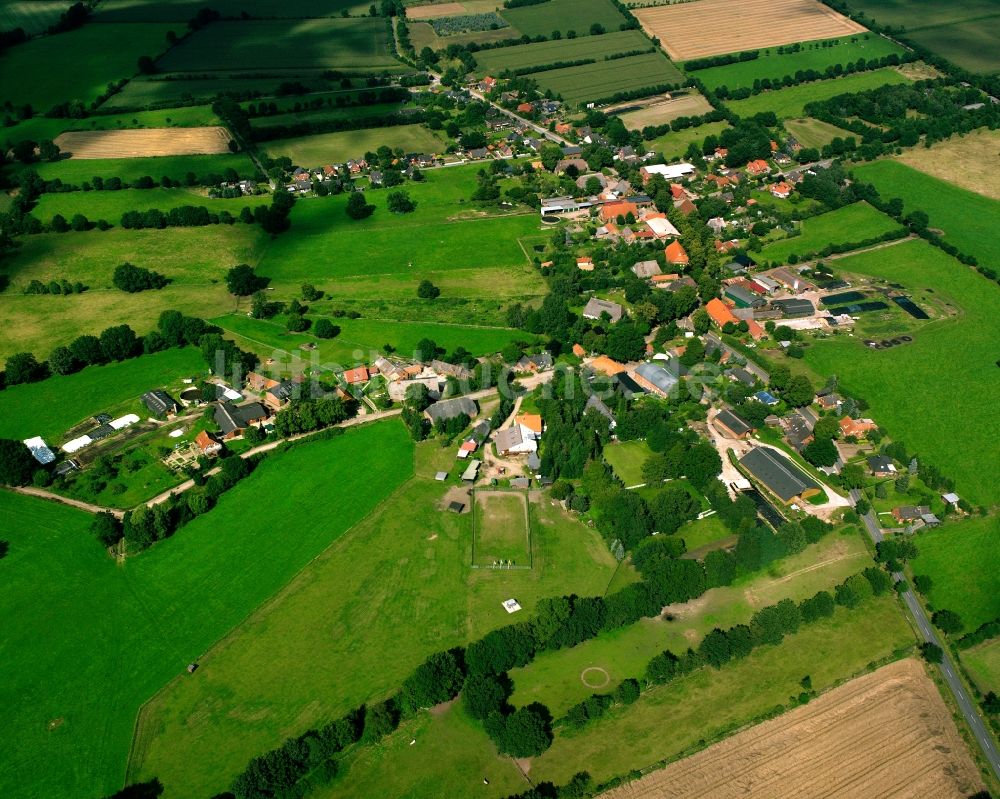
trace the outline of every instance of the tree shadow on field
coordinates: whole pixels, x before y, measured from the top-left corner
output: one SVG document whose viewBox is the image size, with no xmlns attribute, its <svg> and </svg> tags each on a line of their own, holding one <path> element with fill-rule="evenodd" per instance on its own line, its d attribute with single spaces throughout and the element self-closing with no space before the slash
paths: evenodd
<svg viewBox="0 0 1000 799">
<path fill-rule="evenodd" d="M 107 799 L 156 799 L 161 796 L 164 790 L 162 783 L 156 777 L 146 783 L 139 783 L 128 786 L 106 798 Z"/>
</svg>

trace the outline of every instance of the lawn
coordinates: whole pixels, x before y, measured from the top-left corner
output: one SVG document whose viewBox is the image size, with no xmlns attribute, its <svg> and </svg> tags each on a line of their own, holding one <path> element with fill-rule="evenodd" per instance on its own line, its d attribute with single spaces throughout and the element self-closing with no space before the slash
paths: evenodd
<svg viewBox="0 0 1000 799">
<path fill-rule="evenodd" d="M 743 117 L 749 117 L 761 112 L 772 111 L 780 118 L 797 118 L 803 116 L 804 106 L 810 102 L 826 100 L 841 94 L 861 92 L 891 84 L 902 84 L 911 82 L 899 72 L 889 67 L 868 72 L 858 73 L 829 80 L 811 82 L 777 90 L 769 91 L 741 100 L 727 102 L 726 105 L 736 114 Z"/>
<path fill-rule="evenodd" d="M 77 213 L 85 215 L 92 221 L 103 219 L 117 226 L 124 212 L 157 209 L 165 212 L 181 206 L 203 206 L 213 213 L 227 211 L 237 218 L 242 209 L 270 203 L 269 195 L 250 196 L 233 199 L 215 199 L 208 197 L 204 190 L 154 188 L 113 191 L 48 193 L 42 195 L 32 213 L 44 223 L 49 223 L 55 214 L 60 214 L 68 221 Z"/>
<path fill-rule="evenodd" d="M 89 25 L 55 36 L 45 36 L 8 49 L 0 60 L 0 86 L 4 87 L 1 99 L 17 106 L 28 104 L 41 113 L 60 103 L 77 100 L 87 105 L 105 91 L 108 83 L 131 77 L 137 70 L 137 59 L 142 55 L 155 56 L 167 48 L 166 35 L 171 26 L 160 24 L 144 24 L 112 25 Z"/>
<path fill-rule="evenodd" d="M 515 596 L 529 616 L 539 598 L 567 593 L 602 594 L 617 565 L 596 533 L 548 502 L 532 507 L 538 516 L 535 569 L 503 572 L 470 569 L 471 517 L 444 512 L 438 505 L 447 487 L 433 480 L 435 471 L 454 469 L 454 453 L 430 441 L 417 447 L 416 478 L 309 566 L 288 588 L 205 658 L 199 680 L 177 679 L 144 710 L 131 775 L 134 780 L 159 776 L 172 796 L 205 796 L 224 789 L 248 759 L 296 733 L 395 689 L 413 667 L 432 652 L 466 642 L 512 620 L 500 603 Z"/>
<path fill-rule="evenodd" d="M 626 441 L 610 444 L 603 449 L 604 459 L 610 464 L 616 476 L 627 486 L 633 486 L 643 483 L 642 468 L 646 460 L 651 456 L 652 452 L 644 441 Z"/>
<path fill-rule="evenodd" d="M 913 574 L 931 576 L 932 588 L 926 602 L 935 609 L 948 609 L 957 612 L 963 620 L 965 632 L 971 632 L 985 622 L 1000 618 L 1000 518 L 995 515 L 987 518 L 975 518 L 947 524 L 919 535 L 916 540 L 919 556 L 912 564 Z"/>
<path fill-rule="evenodd" d="M 680 72 L 661 52 L 626 57 L 609 62 L 600 61 L 590 64 L 532 73 L 531 77 L 538 85 L 541 90 L 550 90 L 569 104 L 574 104 L 607 99 L 620 92 L 668 84 L 679 84 L 684 80 Z M 546 5 L 556 4 L 554 0 Z"/>
<path fill-rule="evenodd" d="M 422 125 L 412 124 L 387 127 L 362 129 L 275 140 L 264 143 L 264 147 L 272 157 L 285 156 L 291 158 L 294 164 L 310 167 L 345 161 L 352 158 L 360 158 L 367 152 L 373 152 L 383 145 L 413 153 L 440 153 L 445 149 L 445 141 L 442 135 L 434 132 Z"/>
<path fill-rule="evenodd" d="M 931 228 L 942 230 L 946 239 L 965 253 L 975 256 L 981 263 L 997 268 L 1000 264 L 1000 239 L 995 234 L 994 220 L 1000 217 L 1000 202 L 942 181 L 896 161 L 886 160 L 855 166 L 852 171 L 858 178 L 874 184 L 884 198 L 903 198 L 905 214 L 919 208 L 928 214 Z"/>
<path fill-rule="evenodd" d="M 576 734 L 561 733 L 548 751 L 532 761 L 532 780 L 565 783 L 575 772 L 586 770 L 599 782 L 657 762 L 725 734 L 798 695 L 802 676 L 809 675 L 815 690 L 823 690 L 867 669 L 869 663 L 891 656 L 897 648 L 913 644 L 913 636 L 893 598 L 874 599 L 854 612 L 839 608 L 833 618 L 804 628 L 779 645 L 760 648 L 743 660 L 716 670 L 706 667 L 685 678 L 644 693 L 633 706 L 617 707 Z"/>
<path fill-rule="evenodd" d="M 119 567 L 87 533 L 90 516 L 58 505 L 6 493 L 0 494 L 10 551 L 4 562 L 6 589 L 0 597 L 4 619 L 2 698 L 4 742 L 8 755 L 0 766 L 0 791 L 6 796 L 99 796 L 120 789 L 138 707 L 172 678 L 191 681 L 183 670 L 230 630 L 396 489 L 412 470 L 412 446 L 402 425 L 392 422 L 363 428 L 270 457 L 257 472 L 224 496 L 215 510 L 188 525 L 175 537 Z M 308 524 L 287 523 L 316 501 L 336 512 L 310 514 Z M 267 497 L 267 513 L 247 512 L 262 495 Z M 354 467 L 359 458 L 365 458 L 365 470 Z M 366 458 L 375 449 L 381 457 Z"/>
<path fill-rule="evenodd" d="M 63 434 L 76 424 L 98 413 L 115 411 L 124 403 L 134 402 L 146 391 L 177 382 L 179 378 L 206 372 L 205 362 L 197 349 L 189 347 L 168 350 L 102 366 L 91 366 L 71 375 L 55 376 L 37 383 L 12 386 L 0 392 L 0 437 L 19 439 L 41 434 L 52 447 L 61 446 Z"/>
<path fill-rule="evenodd" d="M 639 31 L 622 31 L 591 38 L 561 39 L 482 51 L 476 55 L 477 70 L 481 74 L 495 74 L 504 70 L 516 70 L 590 58 L 601 61 L 608 55 L 651 48 L 651 42 Z"/>
<path fill-rule="evenodd" d="M 388 27 L 384 18 L 344 18 L 278 21 L 219 21 L 198 31 L 166 54 L 157 64 L 159 70 L 194 72 L 232 70 L 304 69 L 309 70 L 342 69 L 392 69 L 400 64 L 390 53 Z"/>
<path fill-rule="evenodd" d="M 492 492 L 482 491 L 476 494 L 474 506 L 475 520 L 473 564 L 489 567 L 498 561 L 510 561 L 516 566 L 528 568 L 531 564 L 531 549 L 529 523 L 525 497 L 522 493 Z"/>
<path fill-rule="evenodd" d="M 688 522 L 677 531 L 676 535 L 684 540 L 688 553 L 696 550 L 726 539 L 732 538 L 733 534 L 717 515 L 712 515 L 702 519 Z"/>
<path fill-rule="evenodd" d="M 936 297 L 950 309 L 953 317 L 917 326 L 903 316 L 893 335 L 908 333 L 915 339 L 905 346 L 879 351 L 868 349 L 858 339 L 842 335 L 814 342 L 806 351 L 806 362 L 819 377 L 837 374 L 844 389 L 868 401 L 871 414 L 887 432 L 955 480 L 957 492 L 973 503 L 991 505 L 1000 502 L 1000 493 L 994 475 L 1000 473 L 1000 451 L 995 447 L 984 447 L 984 431 L 991 430 L 995 422 L 995 398 L 1000 395 L 1000 371 L 996 366 L 995 342 L 1000 335 L 1000 320 L 994 310 L 1000 305 L 1000 287 L 923 241 L 913 241 L 835 261 L 838 272 L 867 274 L 910 288 L 932 287 Z"/>
<path fill-rule="evenodd" d="M 774 565 L 765 573 L 742 578 L 734 585 L 710 590 L 692 602 L 672 607 L 673 621 L 649 617 L 627 627 L 605 633 L 570 649 L 540 654 L 529 666 L 511 671 L 515 686 L 512 704 L 522 706 L 536 700 L 546 704 L 558 719 L 573 704 L 587 698 L 594 690 L 583 683 L 580 675 L 588 668 L 603 669 L 611 681 L 600 691 L 609 693 L 624 678 L 641 676 L 648 661 L 666 647 L 680 654 L 714 628 L 746 623 L 758 608 L 789 598 L 798 601 L 828 589 L 872 563 L 861 536 L 853 532 L 832 536 Z"/>
<path fill-rule="evenodd" d="M 770 79 L 779 81 L 787 75 L 794 76 L 796 72 L 808 70 L 823 71 L 830 66 L 854 63 L 860 59 L 871 60 L 894 54 L 902 55 L 905 51 L 901 46 L 875 33 L 860 33 L 833 39 L 802 43 L 800 52 L 778 53 L 778 47 L 762 50 L 758 59 L 694 71 L 690 75 L 699 78 L 711 91 L 723 86 L 733 89 L 753 86 L 756 80 Z"/>
<path fill-rule="evenodd" d="M 126 182 L 133 182 L 143 177 L 150 176 L 158 183 L 164 175 L 176 181 L 184 181 L 189 173 L 193 173 L 199 180 L 211 175 L 222 176 L 227 169 L 234 169 L 241 178 L 255 178 L 257 171 L 249 157 L 241 152 L 210 155 L 187 155 L 110 159 L 71 159 L 32 165 L 45 180 L 61 179 L 65 183 L 80 186 L 85 182 L 90 182 L 95 175 L 105 179 L 117 177 Z"/>
<path fill-rule="evenodd" d="M 779 240 L 764 246 L 757 261 L 784 264 L 792 254 L 800 256 L 820 251 L 828 245 L 860 242 L 899 229 L 899 223 L 864 202 L 860 202 L 804 220 L 801 224 L 801 235 Z"/>
<path fill-rule="evenodd" d="M 570 30 L 581 36 L 586 35 L 593 24 L 600 24 L 608 31 L 617 31 L 625 19 L 609 0 L 551 0 L 541 4 L 512 9 L 504 9 L 502 15 L 514 27 L 523 34 L 532 37 L 543 35 L 551 37 L 552 32 L 558 30 L 565 36 Z"/>
<path fill-rule="evenodd" d="M 683 157 L 692 142 L 701 145 L 707 136 L 718 136 L 730 126 L 727 122 L 714 122 L 665 134 L 655 139 L 646 141 L 644 146 L 647 150 L 660 153 L 669 160 Z"/>
<path fill-rule="evenodd" d="M 786 119 L 784 123 L 786 130 L 804 147 L 810 147 L 820 149 L 838 137 L 843 138 L 854 135 L 852 133 L 828 123 L 812 118 L 804 118 L 802 119 Z"/>
<path fill-rule="evenodd" d="M 967 669 L 972 675 L 977 685 L 983 693 L 991 692 L 1000 693 L 1000 639 L 994 639 L 961 653 L 961 658 Z"/>
</svg>

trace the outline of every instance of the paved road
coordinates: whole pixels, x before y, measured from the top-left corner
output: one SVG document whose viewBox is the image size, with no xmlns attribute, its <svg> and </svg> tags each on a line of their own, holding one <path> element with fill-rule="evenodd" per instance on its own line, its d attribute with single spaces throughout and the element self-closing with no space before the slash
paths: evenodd
<svg viewBox="0 0 1000 799">
<path fill-rule="evenodd" d="M 1000 779 L 1000 754 L 983 720 L 979 714 L 975 703 L 969 695 L 947 655 L 939 668 L 960 710 L 997 778 Z M 905 603 L 917 626 L 924 641 L 933 643 L 948 652 L 933 628 L 923 608 L 912 590 L 908 589 L 902 595 Z M 875 514 L 870 510 L 868 514 L 862 517 L 868 532 L 873 541 L 877 543 L 883 539 Z M 856 489 L 851 491 L 851 499 L 856 503 L 861 497 L 860 491 Z M 897 580 L 905 579 L 903 574 L 897 572 L 892 576 Z"/>
</svg>

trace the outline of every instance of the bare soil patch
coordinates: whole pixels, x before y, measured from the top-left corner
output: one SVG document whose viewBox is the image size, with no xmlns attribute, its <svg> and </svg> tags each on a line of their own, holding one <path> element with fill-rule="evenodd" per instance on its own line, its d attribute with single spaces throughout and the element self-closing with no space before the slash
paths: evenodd
<svg viewBox="0 0 1000 799">
<path fill-rule="evenodd" d="M 814 0 L 699 0 L 695 2 L 666 6 L 635 9 L 633 13 L 650 36 L 659 38 L 666 52 L 672 59 L 681 61 L 719 54 L 764 48 L 797 42 L 837 37 L 865 31 L 864 27 Z"/>
<path fill-rule="evenodd" d="M 230 134 L 224 127 L 202 127 L 198 128 L 157 128 L 124 130 L 65 132 L 54 140 L 63 152 L 68 152 L 73 159 L 103 159 L 229 153 Z"/>
<path fill-rule="evenodd" d="M 406 15 L 408 19 L 417 20 L 424 20 L 456 15 L 462 15 L 467 13 L 466 8 L 459 2 L 444 3 L 420 6 L 416 6 L 407 8 Z"/>
<path fill-rule="evenodd" d="M 994 169 L 983 167 L 1000 163 L 1000 131 L 981 130 L 962 136 L 956 136 L 934 145 L 930 149 L 920 148 L 905 152 L 896 159 L 922 172 L 991 198 L 1000 200 L 1000 179 Z"/>
<path fill-rule="evenodd" d="M 920 662 L 908 658 L 851 681 L 782 716 L 746 730 L 692 756 L 602 795 L 606 799 L 735 799 L 750 796 L 796 799 L 855 799 L 860 796 L 888 799 L 960 799 L 983 789 L 983 784 L 944 702 Z"/>
<path fill-rule="evenodd" d="M 712 110 L 712 106 L 708 102 L 701 94 L 695 93 L 645 105 L 645 107 L 623 113 L 619 115 L 628 130 L 640 130 L 644 127 L 663 124 L 683 116 L 700 116 Z"/>
</svg>

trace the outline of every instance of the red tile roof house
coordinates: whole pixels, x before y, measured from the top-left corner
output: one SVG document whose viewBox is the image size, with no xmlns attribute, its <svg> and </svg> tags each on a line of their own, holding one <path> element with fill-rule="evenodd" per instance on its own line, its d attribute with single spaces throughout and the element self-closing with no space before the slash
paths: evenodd
<svg viewBox="0 0 1000 799">
<path fill-rule="evenodd" d="M 203 454 L 210 456 L 215 456 L 222 450 L 222 444 L 213 439 L 206 431 L 200 431 L 195 439 L 195 442 Z"/>
<path fill-rule="evenodd" d="M 520 113 L 530 113 L 534 110 L 534 106 L 529 102 L 523 102 L 518 105 L 516 110 Z"/>
<path fill-rule="evenodd" d="M 674 241 L 665 248 L 665 254 L 668 263 L 676 265 L 687 265 L 689 261 L 688 255 L 683 247 L 678 241 Z"/>
<path fill-rule="evenodd" d="M 746 172 L 750 175 L 755 176 L 759 176 L 771 173 L 770 172 L 770 168 L 766 161 L 759 159 L 747 163 Z"/>
<path fill-rule="evenodd" d="M 365 366 L 360 366 L 346 371 L 345 371 L 343 376 L 345 381 L 350 385 L 365 383 L 369 381 L 369 372 Z"/>
<path fill-rule="evenodd" d="M 599 215 L 602 221 L 607 222 L 616 220 L 619 216 L 624 217 L 631 213 L 634 218 L 638 218 L 639 208 L 635 203 L 624 201 L 620 202 L 607 203 L 600 208 Z"/>
<path fill-rule="evenodd" d="M 772 185 L 769 190 L 772 195 L 777 198 L 782 199 L 788 198 L 792 192 L 793 188 L 789 183 L 782 181 L 782 182 Z"/>
<path fill-rule="evenodd" d="M 852 436 L 856 438 L 864 438 L 868 432 L 877 429 L 877 425 L 872 419 L 854 419 L 848 416 L 846 416 L 840 420 L 839 425 L 841 432 L 844 437 Z"/>
<path fill-rule="evenodd" d="M 577 259 L 577 266 L 579 270 L 586 271 L 593 271 L 595 267 L 592 257 L 581 257 Z"/>
<path fill-rule="evenodd" d="M 714 322 L 721 328 L 728 323 L 738 324 L 739 320 L 734 316 L 728 306 L 718 298 L 714 298 L 705 305 L 706 311 Z"/>
</svg>

